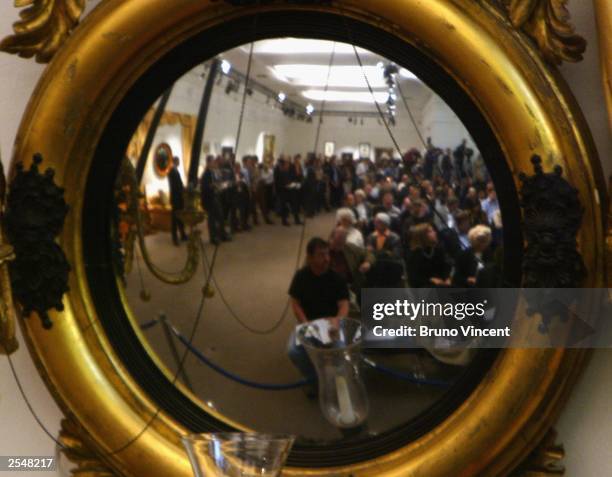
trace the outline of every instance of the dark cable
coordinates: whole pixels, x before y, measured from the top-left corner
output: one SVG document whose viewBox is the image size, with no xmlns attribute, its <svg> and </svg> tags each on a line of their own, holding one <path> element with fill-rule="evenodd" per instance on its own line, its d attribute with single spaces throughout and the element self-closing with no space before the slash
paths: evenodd
<svg viewBox="0 0 612 477">
<path fill-rule="evenodd" d="M 313 150 L 315 155 L 316 155 L 320 134 L 321 127 L 323 122 L 323 115 L 325 110 L 326 102 L 326 98 L 329 86 L 329 81 L 331 73 L 331 70 L 335 56 L 336 42 L 334 42 L 328 66 L 328 69 L 326 83 L 324 91 L 323 99 L 321 103 L 321 110 L 319 116 L 319 120 L 315 138 L 314 146 Z"/>
<path fill-rule="evenodd" d="M 236 139 L 235 148 L 236 156 L 238 153 L 238 148 L 240 140 L 246 101 L 250 78 L 252 62 L 254 47 L 254 42 L 251 42 L 248 60 L 244 91 L 243 94 L 237 132 Z M 257 15 L 254 21 L 255 23 L 254 28 L 257 21 Z"/>
<path fill-rule="evenodd" d="M 357 60 L 367 85 L 370 93 L 374 99 L 374 103 L 381 119 L 394 145 L 396 150 L 400 157 L 404 157 L 396 139 L 392 132 L 383 112 L 376 100 L 375 94 L 365 72 L 361 58 L 355 45 L 353 40 L 353 36 L 346 17 L 344 14 L 342 7 L 340 7 L 341 12 L 346 31 L 354 51 Z M 441 214 L 437 210 L 434 203 L 425 195 L 424 199 L 427 203 L 430 209 L 440 220 L 444 229 L 450 229 Z M 410 170 L 408 173 L 414 180 L 414 176 Z M 421 135 L 417 127 L 417 132 L 422 141 Z M 410 112 L 409 113 L 412 119 L 412 116 Z"/>
<path fill-rule="evenodd" d="M 6 356 L 8 360 L 11 371 L 20 393 L 29 411 L 35 420 L 38 425 L 42 430 L 56 445 L 62 449 L 67 448 L 58 440 L 57 440 L 45 426 L 35 411 L 24 390 L 21 382 L 15 369 L 14 364 L 10 355 L 7 350 L 5 350 Z M 0 346 L 4 347 L 2 343 L 0 343 Z"/>
<path fill-rule="evenodd" d="M 274 325 L 267 329 L 263 330 L 258 330 L 247 325 L 238 315 L 233 309 L 227 300 L 214 276 L 211 277 L 221 299 L 230 314 L 239 324 L 250 332 L 255 334 L 264 335 L 271 333 L 278 329 L 285 319 L 289 309 L 290 299 L 288 298 L 280 318 Z M 315 155 L 317 149 L 326 101 L 326 94 L 328 90 L 331 70 L 335 56 L 335 51 L 336 43 L 334 42 L 332 51 L 329 63 L 324 96 L 321 105 L 321 110 L 315 138 L 314 149 Z M 299 244 L 295 269 L 299 269 L 304 243 L 307 220 L 304 215 Z M 253 42 L 250 49 L 249 66 L 246 76 L 246 84 L 248 84 L 250 73 L 251 56 L 253 52 Z M 243 96 L 243 110 L 246 99 L 246 87 L 245 89 L 245 96 Z M 202 249 L 202 254 L 207 262 L 207 258 L 204 249 Z M 242 122 L 242 113 L 239 121 Z"/>
</svg>

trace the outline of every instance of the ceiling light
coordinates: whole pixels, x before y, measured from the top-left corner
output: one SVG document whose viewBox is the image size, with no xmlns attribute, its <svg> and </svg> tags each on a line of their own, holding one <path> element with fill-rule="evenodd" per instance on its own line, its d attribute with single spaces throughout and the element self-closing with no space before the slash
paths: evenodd
<svg viewBox="0 0 612 477">
<path fill-rule="evenodd" d="M 278 95 L 278 98 L 279 102 L 283 103 L 286 99 L 286 94 L 282 92 L 281 91 Z"/>
<path fill-rule="evenodd" d="M 222 72 L 227 75 L 231 70 L 231 64 L 226 60 L 222 60 L 221 67 Z"/>
<path fill-rule="evenodd" d="M 298 54 L 331 54 L 332 50 L 337 55 L 354 55 L 353 45 L 324 40 L 289 38 L 274 39 L 258 41 L 254 43 L 254 53 L 259 54 L 273 54 L 280 55 L 289 54 L 293 55 Z M 360 55 L 372 55 L 372 52 L 358 47 L 357 49 Z M 250 48 L 250 44 L 242 47 L 244 51 L 248 52 Z"/>
<path fill-rule="evenodd" d="M 270 68 L 278 80 L 297 86 L 320 87 L 343 87 L 368 88 L 368 82 L 371 88 L 381 88 L 387 86 L 382 70 L 373 65 L 361 67 L 358 65 L 338 65 L 330 67 L 325 64 L 279 64 Z M 364 77 L 364 72 L 368 81 L 367 83 Z"/>
<path fill-rule="evenodd" d="M 357 102 L 374 104 L 374 98 L 370 92 L 359 92 L 326 90 L 307 90 L 302 93 L 305 98 L 315 101 L 344 102 Z M 386 103 L 389 98 L 389 94 L 385 92 L 375 92 L 374 95 L 377 103 Z"/>
<path fill-rule="evenodd" d="M 312 104 L 308 104 L 306 108 L 306 111 L 308 115 L 310 115 L 314 112 L 314 108 Z"/>
</svg>

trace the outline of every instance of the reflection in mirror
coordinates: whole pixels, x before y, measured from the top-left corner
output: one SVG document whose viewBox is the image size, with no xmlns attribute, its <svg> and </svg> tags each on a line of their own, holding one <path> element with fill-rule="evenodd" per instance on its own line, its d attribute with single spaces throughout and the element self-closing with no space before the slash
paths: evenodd
<svg viewBox="0 0 612 477">
<path fill-rule="evenodd" d="M 172 168 L 173 158 L 172 150 L 168 144 L 162 143 L 157 147 L 154 155 L 153 164 L 156 175 L 160 178 L 166 177 Z"/>
<path fill-rule="evenodd" d="M 312 445 L 385 434 L 413 420 L 436 404 L 474 361 L 473 349 L 454 354 L 431 350 L 364 350 L 354 346 L 351 321 L 328 320 L 328 341 L 319 341 L 317 347 L 340 349 L 341 354 L 319 354 L 314 345 L 296 339 L 296 326 L 322 318 L 359 318 L 360 292 L 364 287 L 498 287 L 501 278 L 502 220 L 495 189 L 477 146 L 454 112 L 413 73 L 368 50 L 327 41 L 284 38 L 260 41 L 227 51 L 179 77 L 168 94 L 152 105 L 131 138 L 116 185 L 117 214 L 113 219 L 117 271 L 129 311 L 151 351 L 174 373 L 187 345 L 190 353 L 178 377 L 210 413 L 229 423 L 261 432 L 298 434 L 298 443 Z M 343 361 L 347 371 L 335 373 L 324 367 Z M 333 384 L 322 390 L 321 375 Z M 188 338 L 199 318 L 192 342 Z"/>
</svg>

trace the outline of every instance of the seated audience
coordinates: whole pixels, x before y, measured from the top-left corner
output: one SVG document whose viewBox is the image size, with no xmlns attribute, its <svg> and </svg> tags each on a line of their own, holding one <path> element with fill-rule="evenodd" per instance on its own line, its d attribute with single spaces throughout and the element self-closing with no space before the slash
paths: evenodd
<svg viewBox="0 0 612 477">
<path fill-rule="evenodd" d="M 497 286 L 497 268 L 494 262 L 493 254 L 490 247 L 492 239 L 491 229 L 483 225 L 478 225 L 469 230 L 468 236 L 470 243 L 470 247 L 459 254 L 456 259 L 453 280 L 453 286 L 464 288 L 472 287 L 491 288 Z"/>
<path fill-rule="evenodd" d="M 446 253 L 442 246 L 438 241 L 437 233 L 434 227 L 428 223 L 424 223 L 414 226 L 411 230 L 411 237 L 410 248 L 406 258 L 406 266 L 408 274 L 409 285 L 416 288 L 423 287 L 422 288 L 444 286 L 449 286 L 451 282 L 450 277 L 451 266 Z"/>
<path fill-rule="evenodd" d="M 355 296 L 357 304 L 360 302 L 361 290 L 366 284 L 366 277 L 375 261 L 374 255 L 363 247 L 360 247 L 348 241 L 348 232 L 346 228 L 342 226 L 337 226 L 332 233 L 330 240 L 330 255 L 331 263 L 330 268 L 344 278 Z"/>
<path fill-rule="evenodd" d="M 355 227 L 355 217 L 353 211 L 349 208 L 345 208 L 338 209 L 336 216 L 336 225 L 343 226 L 346 230 L 347 236 L 346 238 L 347 242 L 359 247 L 364 248 L 364 241 L 363 236 L 360 230 Z"/>
</svg>

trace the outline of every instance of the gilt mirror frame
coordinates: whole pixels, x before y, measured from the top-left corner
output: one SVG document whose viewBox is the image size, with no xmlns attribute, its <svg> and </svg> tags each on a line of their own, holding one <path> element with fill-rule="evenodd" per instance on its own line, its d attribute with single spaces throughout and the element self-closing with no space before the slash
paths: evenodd
<svg viewBox="0 0 612 477">
<path fill-rule="evenodd" d="M 167 53 L 200 32 L 242 17 L 279 11 L 297 15 L 313 12 L 347 18 L 381 30 L 427 54 L 457 82 L 487 120 L 503 152 L 504 160 L 518 190 L 520 173 L 533 174 L 531 155 L 540 154 L 546 171 L 561 165 L 566 179 L 576 188 L 585 211 L 577 242 L 588 272 L 584 287 L 605 287 L 604 254 L 604 218 L 605 187 L 595 148 L 584 119 L 567 86 L 524 33 L 516 29 L 502 7 L 492 0 L 369 0 L 234 2 L 207 0 L 105 0 L 91 12 L 56 53 L 35 90 L 21 124 L 14 151 L 13 165 L 23 164 L 27 170 L 35 153 L 43 155 L 40 170 L 51 168 L 70 208 L 58 241 L 72 268 L 62 310 L 48 312 L 54 327 L 46 330 L 38 319 L 21 321 L 27 344 L 49 389 L 67 417 L 66 432 L 71 428 L 111 472 L 122 476 L 189 477 L 192 471 L 179 437 L 188 431 L 164 411 L 147 427 L 158 406 L 140 387 L 116 353 L 100 323 L 87 276 L 82 229 L 85 214 L 84 201 L 88 176 L 103 130 L 119 104 L 140 77 Z M 558 416 L 588 356 L 588 350 L 553 349 L 501 350 L 493 365 L 469 397 L 440 424 L 416 440 L 386 455 L 340 467 L 287 468 L 283 475 L 294 476 L 499 476 L 508 475 L 542 440 Z M 132 445 L 124 445 L 146 429 Z"/>
<path fill-rule="evenodd" d="M 153 162 L 153 166 L 155 173 L 158 178 L 163 178 L 167 177 L 173 165 L 173 153 L 171 148 L 169 144 L 165 143 L 161 143 L 155 148 Z"/>
</svg>

